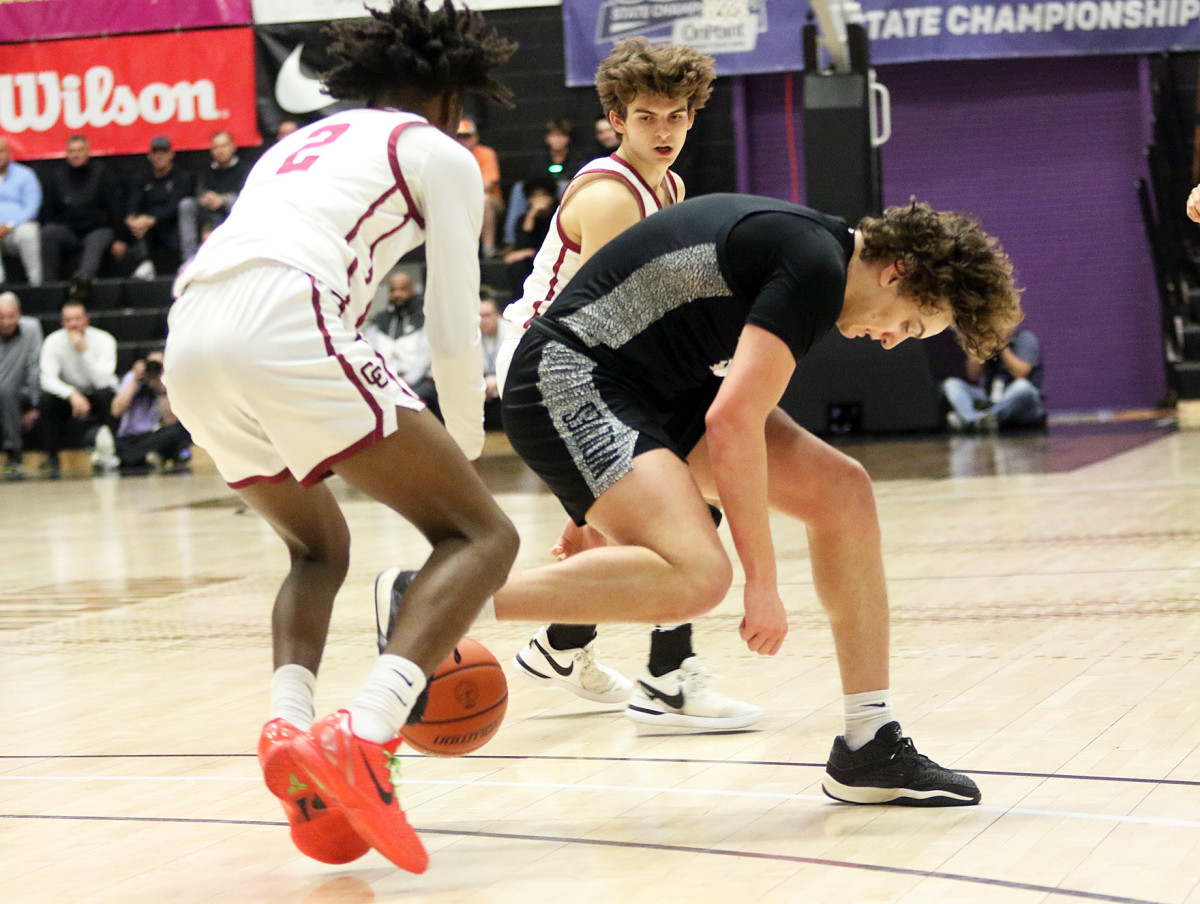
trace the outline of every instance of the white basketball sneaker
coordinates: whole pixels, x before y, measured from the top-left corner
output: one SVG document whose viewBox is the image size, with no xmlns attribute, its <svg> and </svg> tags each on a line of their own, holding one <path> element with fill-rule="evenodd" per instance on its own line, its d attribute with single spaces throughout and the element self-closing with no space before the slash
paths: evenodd
<svg viewBox="0 0 1200 904">
<path fill-rule="evenodd" d="M 685 659 L 679 669 L 656 678 L 645 670 L 639 678 L 625 713 L 628 718 L 639 723 L 668 727 L 714 730 L 745 728 L 757 722 L 766 713 L 760 707 L 730 698 L 709 687 L 707 682 L 713 677 L 694 656 Z"/>
<path fill-rule="evenodd" d="M 534 682 L 563 688 L 587 700 L 604 703 L 616 703 L 628 701 L 634 685 L 617 671 L 601 664 L 597 660 L 595 639 L 584 646 L 560 651 L 553 648 L 548 639 L 546 626 L 542 626 L 521 652 L 514 657 L 513 664 L 521 675 Z"/>
</svg>

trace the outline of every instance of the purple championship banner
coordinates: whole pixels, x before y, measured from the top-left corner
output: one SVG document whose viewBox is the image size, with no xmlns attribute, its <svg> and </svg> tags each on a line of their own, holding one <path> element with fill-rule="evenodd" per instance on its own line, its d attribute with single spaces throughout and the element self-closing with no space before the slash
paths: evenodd
<svg viewBox="0 0 1200 904">
<path fill-rule="evenodd" d="M 861 0 L 863 21 L 869 37 L 871 62 L 877 64 L 937 60 L 1156 52 L 1200 48 L 1200 0 L 1033 0 L 1029 2 L 959 2 L 948 0 Z M 596 66 L 618 41 L 633 35 L 691 45 L 715 57 L 719 75 L 802 70 L 801 29 L 808 20 L 809 5 L 801 0 L 562 0 L 568 86 L 591 84 Z"/>
<path fill-rule="evenodd" d="M 251 0 L 118 0 L 0 0 L 0 43 L 13 43 L 60 38 L 195 29 L 231 25 L 249 25 L 251 20 Z"/>
<path fill-rule="evenodd" d="M 1200 48 L 1200 0 L 1051 0 L 1028 2 L 924 2 L 909 0 L 862 0 L 864 26 L 868 34 L 872 63 L 1016 57 L 1039 57 L 1087 54 L 1145 53 Z"/>
<path fill-rule="evenodd" d="M 651 40 L 687 44 L 715 58 L 718 75 L 726 75 L 798 70 L 802 68 L 801 26 L 805 23 L 809 6 L 800 0 L 562 0 L 567 83 L 571 86 L 592 85 L 596 67 L 617 42 L 639 34 Z"/>
</svg>

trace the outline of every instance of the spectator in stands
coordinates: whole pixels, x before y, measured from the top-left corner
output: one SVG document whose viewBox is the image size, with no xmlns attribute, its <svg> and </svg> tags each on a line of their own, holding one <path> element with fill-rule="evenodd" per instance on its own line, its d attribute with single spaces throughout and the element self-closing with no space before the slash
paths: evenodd
<svg viewBox="0 0 1200 904">
<path fill-rule="evenodd" d="M 164 355 L 160 350 L 148 354 L 145 359 L 136 361 L 129 372 L 125 374 L 112 401 L 111 412 L 113 417 L 119 419 L 115 443 L 116 454 L 122 471 L 131 472 L 148 469 L 159 471 L 170 465 L 172 470 L 184 469 L 191 458 L 191 436 L 172 411 L 165 386 L 162 379 Z"/>
<path fill-rule="evenodd" d="M 569 119 L 553 119 L 545 124 L 544 136 L 545 148 L 536 157 L 526 174 L 526 179 L 548 176 L 556 183 L 556 194 L 560 197 L 567 184 L 588 160 L 572 148 L 572 125 Z M 523 181 L 513 186 L 510 196 L 504 231 L 504 244 L 511 245 L 515 240 L 517 221 L 527 208 Z"/>
<path fill-rule="evenodd" d="M 480 286 L 480 313 L 481 341 L 486 389 L 484 412 L 484 430 L 495 431 L 503 430 L 501 411 L 501 402 L 497 380 L 496 361 L 507 324 L 500 316 L 500 311 L 493 291 L 487 286 Z"/>
<path fill-rule="evenodd" d="M 205 230 L 211 231 L 227 217 L 249 174 L 249 164 L 241 159 L 230 132 L 223 130 L 213 133 L 210 153 L 212 158 L 209 165 L 199 176 L 194 197 L 185 198 L 179 205 L 180 236 L 183 258 L 188 260 L 196 253 Z"/>
<path fill-rule="evenodd" d="M 11 292 L 0 293 L 0 447 L 6 454 L 5 475 L 20 475 L 23 464 L 24 434 L 31 430 L 38 416 L 37 407 L 40 393 L 39 380 L 39 358 L 42 341 L 42 331 L 37 318 L 21 315 L 18 296 Z"/>
<path fill-rule="evenodd" d="M 503 196 L 500 184 L 501 176 L 497 153 L 491 147 L 481 144 L 476 123 L 473 119 L 464 117 L 458 123 L 457 134 L 459 142 L 471 152 L 480 168 L 484 184 L 484 213 L 481 231 L 481 244 L 483 255 L 489 257 L 495 254 L 497 226 L 503 216 L 504 206 Z"/>
<path fill-rule="evenodd" d="M 410 277 L 405 272 L 396 272 L 388 280 L 388 304 L 386 310 L 370 319 L 363 332 L 364 337 L 372 347 L 382 355 L 389 370 L 403 380 L 440 419 L 436 390 L 432 375 L 431 354 L 424 327 L 423 299 L 416 293 Z"/>
<path fill-rule="evenodd" d="M 194 181 L 191 174 L 174 165 L 174 152 L 167 136 L 157 136 L 151 140 L 148 156 L 150 171 L 145 173 L 130 193 L 125 223 L 135 243 L 130 256 L 139 260 L 134 276 L 173 275 L 182 263 L 179 230 L 179 211 L 181 202 L 193 194 Z"/>
<path fill-rule="evenodd" d="M 14 161 L 9 139 L 0 133 L 0 286 L 7 281 L 3 258 L 6 253 L 19 255 L 29 285 L 39 286 L 42 281 L 42 270 L 40 229 L 37 219 L 42 203 L 42 191 L 40 183 L 32 169 L 25 165 Z"/>
<path fill-rule="evenodd" d="M 45 337 L 40 354 L 40 419 L 43 446 L 48 457 L 41 467 L 53 477 L 61 471 L 59 453 L 66 440 L 67 429 L 72 420 L 85 422 L 90 428 L 84 442 L 95 447 L 93 463 L 106 470 L 116 467 L 112 429 L 115 423 L 110 412 L 117 383 L 115 374 L 117 343 L 110 333 L 91 326 L 85 305 L 76 301 L 68 301 L 62 308 L 62 328 Z"/>
<path fill-rule="evenodd" d="M 1010 333 L 1008 343 L 996 357 L 983 361 L 967 357 L 967 380 L 951 377 L 943 381 L 943 392 L 953 409 L 947 413 L 948 426 L 957 432 L 982 428 L 987 429 L 1038 427 L 1044 425 L 1046 418 L 1042 389 L 1043 383 L 1043 366 L 1039 340 L 1031 329 L 1017 326 Z"/>
<path fill-rule="evenodd" d="M 284 119 L 279 122 L 276 128 L 275 139 L 276 143 L 288 135 L 296 131 L 299 127 L 299 123 L 293 119 Z"/>
<path fill-rule="evenodd" d="M 71 276 L 95 278 L 108 253 L 118 263 L 123 263 L 126 253 L 123 194 L 119 183 L 101 162 L 90 160 L 90 146 L 85 136 L 76 134 L 68 138 L 66 144 L 66 166 L 52 173 L 44 188 L 41 236 L 44 280 L 61 280 Z"/>
<path fill-rule="evenodd" d="M 524 181 L 523 194 L 527 200 L 525 209 L 517 222 L 511 247 L 504 257 L 509 273 L 509 284 L 519 290 L 533 269 L 533 259 L 549 232 L 558 203 L 556 185 L 553 179 L 545 175 L 538 175 Z"/>
<path fill-rule="evenodd" d="M 594 127 L 595 139 L 591 155 L 591 159 L 610 155 L 618 149 L 622 138 L 616 131 L 606 115 L 601 115 L 595 120 Z"/>
<path fill-rule="evenodd" d="M 568 119 L 554 119 L 546 122 L 543 137 L 545 149 L 537 158 L 527 174 L 526 179 L 541 175 L 549 175 L 557 184 L 560 196 L 562 190 L 583 164 L 588 162 L 572 145 L 572 122 Z"/>
</svg>

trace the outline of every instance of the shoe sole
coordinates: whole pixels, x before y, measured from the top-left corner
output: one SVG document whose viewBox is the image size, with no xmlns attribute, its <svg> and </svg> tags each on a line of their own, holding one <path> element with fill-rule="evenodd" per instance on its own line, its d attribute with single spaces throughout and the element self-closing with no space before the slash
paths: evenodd
<svg viewBox="0 0 1200 904">
<path fill-rule="evenodd" d="M 844 803 L 867 805 L 889 804 L 902 806 L 929 807 L 971 806 L 980 803 L 981 796 L 968 797 L 945 790 L 919 791 L 907 788 L 883 788 L 863 786 L 853 786 L 842 784 L 827 773 L 822 779 L 822 789 L 826 796 Z"/>
<path fill-rule="evenodd" d="M 625 711 L 626 718 L 638 723 L 658 726 L 710 730 L 723 730 L 749 727 L 757 722 L 765 715 L 764 711 L 729 717 L 709 717 L 648 710 L 630 704 Z"/>
<path fill-rule="evenodd" d="M 280 744 L 273 746 L 260 762 L 268 790 L 281 801 L 288 819 L 293 844 L 305 855 L 317 861 L 333 865 L 340 865 L 352 862 L 365 855 L 371 846 L 363 839 L 361 849 L 351 849 L 335 854 L 319 850 L 306 836 L 306 829 L 314 825 L 316 819 L 300 823 L 294 821 L 293 813 L 299 816 L 298 808 L 290 794 L 293 776 L 307 775 L 293 757 L 287 746 Z M 331 814 L 321 818 L 332 819 Z"/>
<path fill-rule="evenodd" d="M 549 686 L 562 688 L 583 699 L 599 703 L 627 703 L 632 692 L 632 687 L 629 693 L 621 694 L 603 694 L 590 691 L 579 684 L 560 677 L 544 675 L 526 664 L 519 653 L 511 661 L 519 674 L 528 681 L 543 687 Z"/>
<path fill-rule="evenodd" d="M 336 767 L 329 762 L 311 737 L 305 734 L 296 740 L 301 751 L 296 761 L 301 768 L 301 773 L 309 778 L 328 800 L 336 805 L 349 821 L 352 828 L 377 851 L 397 866 L 407 871 L 418 874 L 423 873 L 428 867 L 428 854 L 416 833 L 408 823 L 404 811 L 397 810 L 401 825 L 399 833 L 393 819 L 387 833 L 376 830 L 373 816 L 377 808 L 357 806 L 351 801 L 363 794 L 355 790 Z"/>
</svg>

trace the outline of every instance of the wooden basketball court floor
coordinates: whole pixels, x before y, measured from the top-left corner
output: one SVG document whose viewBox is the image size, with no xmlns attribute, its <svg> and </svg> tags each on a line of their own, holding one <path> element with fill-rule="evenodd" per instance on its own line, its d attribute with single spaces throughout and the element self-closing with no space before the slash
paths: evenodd
<svg viewBox="0 0 1200 904">
<path fill-rule="evenodd" d="M 899 716 L 922 751 L 975 777 L 984 795 L 979 807 L 935 810 L 840 805 L 822 796 L 819 783 L 830 742 L 840 729 L 840 700 L 828 631 L 813 594 L 803 530 L 777 520 L 775 537 L 792 632 L 778 658 L 756 658 L 738 641 L 740 582 L 716 611 L 696 623 L 696 645 L 727 691 L 765 706 L 768 714 L 752 731 L 709 734 L 640 734 L 619 710 L 521 683 L 507 663 L 535 625 L 494 625 L 474 632 L 504 663 L 511 682 L 507 722 L 478 754 L 452 760 L 405 755 L 403 800 L 433 859 L 424 876 L 399 872 L 374 852 L 343 868 L 310 862 L 291 847 L 280 808 L 261 783 L 253 752 L 267 701 L 269 605 L 285 565 L 282 546 L 258 517 L 243 513 L 210 468 L 185 476 L 32 480 L 0 486 L 0 897 L 8 904 L 55 902 L 573 902 L 1032 902 L 1083 901 L 1200 904 L 1200 433 L 1144 423 L 1054 428 L 1046 436 L 895 441 L 847 446 L 876 476 L 893 610 L 893 694 Z M 319 692 L 322 711 L 345 702 L 364 678 L 374 653 L 371 581 L 379 568 L 422 559 L 423 546 L 410 527 L 340 485 L 354 537 L 352 575 L 339 599 Z M 510 456 L 486 458 L 484 472 L 523 535 L 519 568 L 542 561 L 563 520 L 557 505 Z M 645 659 L 647 632 L 632 626 L 603 627 L 600 643 L 605 660 L 633 675 Z"/>
</svg>

